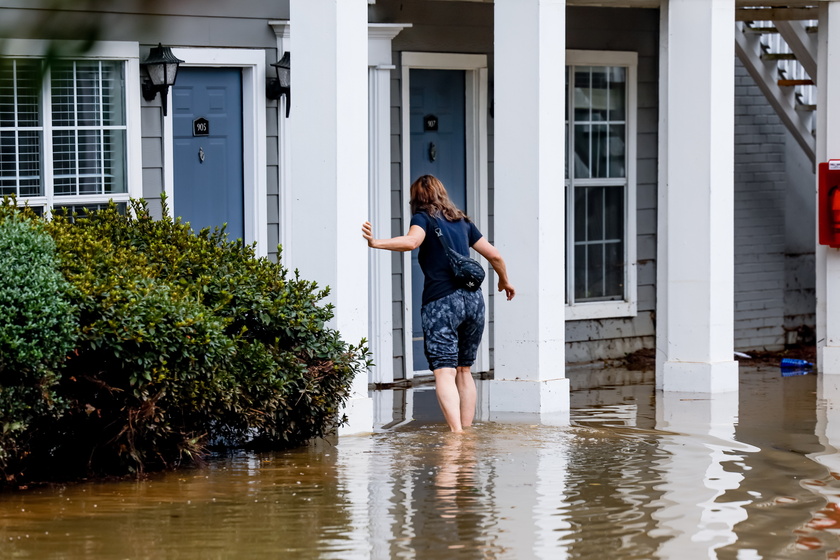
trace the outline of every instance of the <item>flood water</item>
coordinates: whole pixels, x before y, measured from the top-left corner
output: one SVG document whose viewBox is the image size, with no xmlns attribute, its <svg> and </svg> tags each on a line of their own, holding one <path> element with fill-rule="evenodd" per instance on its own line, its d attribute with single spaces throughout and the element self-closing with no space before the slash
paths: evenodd
<svg viewBox="0 0 840 560">
<path fill-rule="evenodd" d="M 569 417 L 494 417 L 486 408 L 487 381 L 480 382 L 479 423 L 462 437 L 447 432 L 430 387 L 375 392 L 377 432 L 370 436 L 343 437 L 338 446 L 323 442 L 304 449 L 272 454 L 242 454 L 214 460 L 204 469 L 157 475 L 142 481 L 79 484 L 0 495 L 0 558 L 69 559 L 221 559 L 236 558 L 355 559 L 707 559 L 840 558 L 840 380 L 809 375 L 782 377 L 777 369 L 742 370 L 740 394 L 714 397 L 655 393 L 652 375 L 620 370 L 570 371 L 572 412 Z"/>
</svg>

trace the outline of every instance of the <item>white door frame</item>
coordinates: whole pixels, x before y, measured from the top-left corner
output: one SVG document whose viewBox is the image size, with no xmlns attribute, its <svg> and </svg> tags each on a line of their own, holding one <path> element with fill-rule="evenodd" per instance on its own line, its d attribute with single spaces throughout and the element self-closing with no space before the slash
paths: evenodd
<svg viewBox="0 0 840 560">
<path fill-rule="evenodd" d="M 410 218 L 408 189 L 413 179 L 410 175 L 410 93 L 409 74 L 412 69 L 465 70 L 465 133 L 467 212 L 484 235 L 489 235 L 488 198 L 488 153 L 487 120 L 488 106 L 487 55 L 442 53 L 403 52 L 401 60 L 402 154 L 403 215 L 406 226 Z M 404 331 L 404 358 L 406 379 L 411 379 L 415 372 L 413 368 L 411 270 L 411 253 L 406 251 L 403 255 Z M 488 317 L 474 368 L 477 371 L 489 371 L 491 366 L 489 356 L 489 294 L 494 283 L 492 269 L 483 292 Z M 421 373 L 431 373 L 428 369 Z"/>
<path fill-rule="evenodd" d="M 264 85 L 266 80 L 265 65 L 266 55 L 264 50 L 239 49 L 191 48 L 172 48 L 173 55 L 185 61 L 182 67 L 234 67 L 242 69 L 242 105 L 244 214 L 244 243 L 249 244 L 256 242 L 256 256 L 268 256 L 267 199 L 265 91 Z M 164 190 L 171 211 L 175 206 L 174 192 L 173 143 L 172 116 L 164 118 L 163 142 L 164 166 Z M 168 114 L 172 114 L 172 96 L 168 96 Z"/>
</svg>

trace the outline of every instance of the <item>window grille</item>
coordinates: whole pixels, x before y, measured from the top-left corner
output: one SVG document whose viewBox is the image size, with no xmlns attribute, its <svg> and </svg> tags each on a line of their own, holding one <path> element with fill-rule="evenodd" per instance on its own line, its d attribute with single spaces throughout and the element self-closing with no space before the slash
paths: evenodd
<svg viewBox="0 0 840 560">
<path fill-rule="evenodd" d="M 125 62 L 104 60 L 60 61 L 45 70 L 37 59 L 5 59 L 0 66 L 0 195 L 17 195 L 19 202 L 51 208 L 63 198 L 74 197 L 73 203 L 94 204 L 106 203 L 110 198 L 127 201 L 125 79 Z"/>
</svg>

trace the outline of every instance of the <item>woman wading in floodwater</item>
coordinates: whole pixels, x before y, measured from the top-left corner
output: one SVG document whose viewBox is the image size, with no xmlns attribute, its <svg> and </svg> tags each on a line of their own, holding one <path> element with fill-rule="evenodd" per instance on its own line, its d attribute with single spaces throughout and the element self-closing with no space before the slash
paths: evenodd
<svg viewBox="0 0 840 560">
<path fill-rule="evenodd" d="M 361 233 L 371 248 L 404 252 L 419 248 L 419 263 L 425 276 L 422 300 L 421 316 L 425 345 L 425 355 L 435 376 L 437 398 L 447 423 L 453 432 L 459 432 L 473 423 L 476 401 L 476 387 L 470 371 L 484 329 L 485 307 L 481 291 L 468 291 L 457 284 L 444 247 L 435 234 L 435 228 L 439 227 L 453 249 L 466 256 L 470 246 L 489 261 L 498 276 L 498 291 L 504 291 L 508 301 L 514 297 L 515 289 L 509 282 L 504 261 L 498 250 L 486 240 L 467 216 L 452 203 L 442 182 L 433 176 L 425 175 L 418 178 L 410 187 L 410 204 L 412 217 L 407 235 L 386 239 L 374 239 L 370 222 L 364 222 Z"/>
</svg>

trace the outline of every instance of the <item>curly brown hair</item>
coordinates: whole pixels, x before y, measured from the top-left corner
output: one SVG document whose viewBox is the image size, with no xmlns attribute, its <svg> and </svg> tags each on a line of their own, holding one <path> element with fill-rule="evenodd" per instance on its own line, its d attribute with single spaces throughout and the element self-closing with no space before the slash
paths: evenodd
<svg viewBox="0 0 840 560">
<path fill-rule="evenodd" d="M 471 220 L 465 213 L 456 207 L 449 197 L 445 187 L 439 179 L 432 175 L 424 175 L 417 178 L 410 187 L 410 206 L 412 214 L 425 212 L 433 216 L 442 216 L 449 221 L 456 221 L 460 219 Z"/>
</svg>

